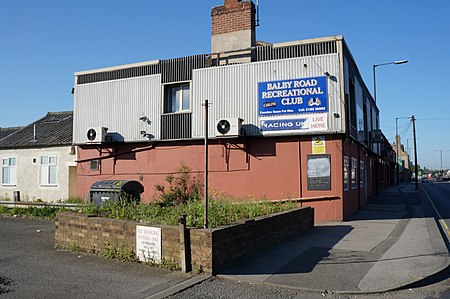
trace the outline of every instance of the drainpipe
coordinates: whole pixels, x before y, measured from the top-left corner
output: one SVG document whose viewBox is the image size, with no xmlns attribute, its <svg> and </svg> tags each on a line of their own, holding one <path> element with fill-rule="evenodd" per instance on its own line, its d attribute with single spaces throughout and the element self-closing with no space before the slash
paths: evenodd
<svg viewBox="0 0 450 299">
<path fill-rule="evenodd" d="M 302 198 L 303 196 L 302 190 L 303 186 L 302 181 L 303 181 L 302 164 L 302 158 L 301 143 L 301 139 L 300 137 L 298 141 L 299 145 L 298 144 L 299 152 L 298 150 L 299 158 L 299 198 Z M 302 206 L 302 201 L 300 201 L 300 205 Z"/>
</svg>

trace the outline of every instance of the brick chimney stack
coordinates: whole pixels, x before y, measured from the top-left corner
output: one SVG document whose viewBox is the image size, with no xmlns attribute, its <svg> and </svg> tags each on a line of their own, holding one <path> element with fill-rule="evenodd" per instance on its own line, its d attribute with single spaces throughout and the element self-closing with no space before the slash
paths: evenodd
<svg viewBox="0 0 450 299">
<path fill-rule="evenodd" d="M 212 19 L 212 53 L 222 53 L 222 52 L 246 49 L 250 47 L 255 46 L 256 42 L 255 31 L 255 18 L 256 10 L 252 1 L 248 0 L 224 0 L 224 5 L 213 8 L 211 13 Z"/>
</svg>

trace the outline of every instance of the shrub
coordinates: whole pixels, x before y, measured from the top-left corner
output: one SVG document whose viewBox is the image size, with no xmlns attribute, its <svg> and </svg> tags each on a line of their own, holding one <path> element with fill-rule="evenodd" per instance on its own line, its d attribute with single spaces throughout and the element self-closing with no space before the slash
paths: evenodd
<svg viewBox="0 0 450 299">
<path fill-rule="evenodd" d="M 177 170 L 177 175 L 167 175 L 166 180 L 169 186 L 167 190 L 164 185 L 157 184 L 155 187 L 156 191 L 160 192 L 159 198 L 162 204 L 167 205 L 177 205 L 195 201 L 199 200 L 202 192 L 202 185 L 199 179 L 191 174 L 191 168 L 181 161 L 181 166 Z"/>
<path fill-rule="evenodd" d="M 154 224 L 176 225 L 181 215 L 185 214 L 187 226 L 192 227 L 203 227 L 204 219 L 204 203 L 201 201 L 188 202 L 183 204 L 166 206 L 158 203 L 136 204 L 138 203 L 127 203 L 123 201 L 110 201 L 99 207 L 90 210 L 88 214 L 95 214 L 109 218 L 129 220 Z M 245 219 L 253 218 L 293 209 L 297 207 L 296 202 L 244 202 L 234 203 L 222 200 L 210 200 L 208 207 L 208 221 L 210 227 L 214 227 L 236 223 Z M 83 212 L 88 211 L 85 208 Z"/>
</svg>

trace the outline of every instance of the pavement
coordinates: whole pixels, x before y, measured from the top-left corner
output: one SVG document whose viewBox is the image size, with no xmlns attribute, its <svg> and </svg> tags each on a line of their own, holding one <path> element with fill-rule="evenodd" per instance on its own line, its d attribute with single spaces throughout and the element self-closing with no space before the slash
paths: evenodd
<svg viewBox="0 0 450 299">
<path fill-rule="evenodd" d="M 301 290 L 342 293 L 374 293 L 385 292 L 405 287 L 411 287 L 441 273 L 450 265 L 449 252 L 444 238 L 434 217 L 435 213 L 427 197 L 420 190 L 415 190 L 414 184 L 403 184 L 391 187 L 369 199 L 368 203 L 348 221 L 317 225 L 307 233 L 295 237 L 241 261 L 221 272 L 218 276 L 236 280 Z"/>
</svg>

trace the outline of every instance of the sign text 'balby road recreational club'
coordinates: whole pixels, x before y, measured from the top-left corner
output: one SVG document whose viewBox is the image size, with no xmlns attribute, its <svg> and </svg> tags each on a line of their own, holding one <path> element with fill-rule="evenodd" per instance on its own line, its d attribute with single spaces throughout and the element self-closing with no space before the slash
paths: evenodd
<svg viewBox="0 0 450 299">
<path fill-rule="evenodd" d="M 327 79 L 324 75 L 323 77 L 318 77 L 297 79 L 266 82 L 260 82 L 258 85 L 259 109 L 259 116 L 285 115 L 290 114 L 309 113 L 328 112 L 327 93 Z"/>
</svg>

